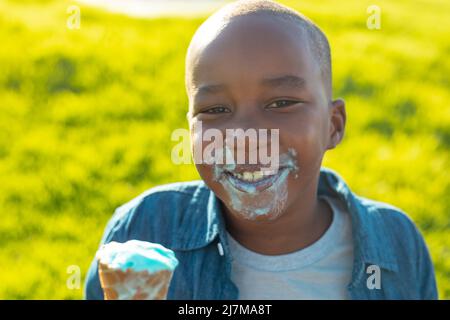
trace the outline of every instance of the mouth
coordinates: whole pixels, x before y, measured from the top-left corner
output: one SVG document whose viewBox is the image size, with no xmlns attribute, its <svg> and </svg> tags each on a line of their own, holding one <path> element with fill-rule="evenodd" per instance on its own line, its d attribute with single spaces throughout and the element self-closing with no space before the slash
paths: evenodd
<svg viewBox="0 0 450 320">
<path fill-rule="evenodd" d="M 225 177 L 230 183 L 232 186 L 240 191 L 248 193 L 254 193 L 263 191 L 274 185 L 277 180 L 284 176 L 288 175 L 289 167 L 281 167 L 275 172 L 271 172 L 258 170 L 256 171 L 244 171 L 240 172 L 230 171 L 224 171 L 223 173 Z"/>
</svg>

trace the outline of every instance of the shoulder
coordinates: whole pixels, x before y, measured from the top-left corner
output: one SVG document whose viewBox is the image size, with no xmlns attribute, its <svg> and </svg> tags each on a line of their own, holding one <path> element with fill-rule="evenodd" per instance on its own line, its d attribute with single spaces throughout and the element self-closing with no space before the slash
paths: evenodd
<svg viewBox="0 0 450 320">
<path fill-rule="evenodd" d="M 401 209 L 393 205 L 386 203 L 365 198 L 364 197 L 356 196 L 361 205 L 365 207 L 366 225 L 366 232 L 372 234 L 377 233 L 377 236 L 371 236 L 371 238 L 375 238 L 386 246 L 389 246 L 389 250 L 394 254 L 397 260 L 405 260 L 420 262 L 421 259 L 426 259 L 428 252 L 423 236 L 410 216 Z"/>
<path fill-rule="evenodd" d="M 181 234 L 177 231 L 184 230 L 190 230 L 193 225 L 201 225 L 202 221 L 205 217 L 196 213 L 206 209 L 207 202 L 211 192 L 201 179 L 187 182 L 179 182 L 161 185 L 151 188 L 142 193 L 116 209 L 106 228 L 104 238 L 101 242 L 107 242 L 114 237 L 120 241 L 125 241 L 131 239 L 139 239 L 152 242 L 157 242 L 169 247 L 177 248 L 182 247 Z"/>
<path fill-rule="evenodd" d="M 154 205 L 158 205 L 170 208 L 182 205 L 185 205 L 191 201 L 194 194 L 197 198 L 201 193 L 204 194 L 207 190 L 207 188 L 203 181 L 199 180 L 195 180 L 196 181 L 170 183 L 156 186 L 149 189 L 117 208 L 115 214 L 119 220 L 121 219 L 138 209 Z M 146 212 L 147 214 L 151 214 L 151 212 Z M 159 210 L 162 207 L 158 207 Z M 155 213 L 155 210 L 151 211 Z"/>
<path fill-rule="evenodd" d="M 366 208 L 368 216 L 372 223 L 381 226 L 390 231 L 395 231 L 393 234 L 399 234 L 403 238 L 418 237 L 419 232 L 411 217 L 401 209 L 393 205 L 387 203 L 366 198 L 360 196 L 356 196 L 360 204 Z"/>
<path fill-rule="evenodd" d="M 349 210 L 357 217 L 356 222 L 368 232 L 376 232 L 383 233 L 383 232 L 400 234 L 403 238 L 405 237 L 412 238 L 417 237 L 419 233 L 413 221 L 404 211 L 397 207 L 387 203 L 366 198 L 358 195 L 351 190 L 343 178 L 336 172 L 328 168 L 321 168 L 321 172 L 319 184 L 319 190 L 324 194 L 336 194 L 345 202 L 350 205 Z"/>
</svg>

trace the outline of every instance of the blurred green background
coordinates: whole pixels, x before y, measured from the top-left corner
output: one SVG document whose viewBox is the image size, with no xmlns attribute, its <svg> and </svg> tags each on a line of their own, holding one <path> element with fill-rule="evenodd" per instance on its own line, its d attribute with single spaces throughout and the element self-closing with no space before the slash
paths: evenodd
<svg viewBox="0 0 450 320">
<path fill-rule="evenodd" d="M 137 19 L 81 5 L 81 29 L 67 28 L 67 6 L 78 3 L 62 0 L 0 0 L 0 299 L 82 299 L 82 282 L 79 288 L 67 287 L 69 265 L 79 266 L 83 283 L 85 274 L 94 255 L 106 223 L 116 207 L 154 185 L 200 178 L 193 166 L 175 166 L 170 159 L 172 129 L 186 127 L 187 100 L 184 90 L 184 55 L 191 36 L 205 17 Z M 337 170 L 358 194 L 397 205 L 410 215 L 424 234 L 435 264 L 440 297 L 450 299 L 450 165 L 449 158 L 450 136 L 450 42 L 447 34 L 450 29 L 450 2 L 445 0 L 420 1 L 416 0 L 376 1 L 381 10 L 381 30 L 369 30 L 366 26 L 367 8 L 373 1 L 331 1 L 280 1 L 301 11 L 319 24 L 328 36 L 332 47 L 335 97 L 342 97 L 347 101 L 348 124 L 344 143 L 327 155 L 324 165 Z"/>
</svg>

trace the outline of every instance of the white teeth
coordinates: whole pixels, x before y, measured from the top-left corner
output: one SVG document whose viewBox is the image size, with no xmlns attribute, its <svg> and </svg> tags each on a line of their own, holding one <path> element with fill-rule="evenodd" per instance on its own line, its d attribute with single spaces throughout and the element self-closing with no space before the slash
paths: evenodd
<svg viewBox="0 0 450 320">
<path fill-rule="evenodd" d="M 253 173 L 251 172 L 247 172 L 247 171 L 243 173 L 243 179 L 249 181 L 253 181 Z"/>
<path fill-rule="evenodd" d="M 263 173 L 260 171 L 256 171 L 258 172 L 254 172 L 253 175 L 253 179 L 255 180 L 259 180 L 263 177 Z"/>
<path fill-rule="evenodd" d="M 267 176 L 266 172 L 258 171 L 250 172 L 246 171 L 242 173 L 232 173 L 235 177 L 241 180 L 252 182 L 261 180 Z"/>
</svg>

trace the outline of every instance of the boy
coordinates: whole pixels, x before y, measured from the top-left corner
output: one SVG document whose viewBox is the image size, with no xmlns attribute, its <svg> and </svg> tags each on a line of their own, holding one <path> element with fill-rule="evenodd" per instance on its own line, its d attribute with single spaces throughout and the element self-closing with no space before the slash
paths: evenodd
<svg viewBox="0 0 450 320">
<path fill-rule="evenodd" d="M 295 11 L 271 1 L 237 1 L 226 6 L 213 15 L 198 29 L 191 42 L 186 58 L 186 88 L 189 99 L 188 118 L 192 134 L 193 148 L 205 149 L 193 128 L 201 122 L 203 130 L 214 129 L 224 132 L 229 128 L 254 129 L 279 129 L 279 140 L 275 141 L 280 153 L 278 171 L 264 172 L 262 162 L 219 165 L 215 163 L 195 163 L 202 181 L 169 184 L 153 188 L 118 209 L 106 228 L 102 243 L 135 239 L 159 243 L 175 251 L 180 263 L 174 274 L 167 299 L 437 299 L 437 293 L 433 267 L 424 241 L 418 230 L 406 215 L 392 206 L 362 198 L 354 194 L 337 174 L 320 166 L 326 150 L 336 147 L 343 137 L 346 118 L 344 100 L 332 100 L 330 50 L 326 37 L 316 25 Z M 95 260 L 88 273 L 85 290 L 86 299 L 103 299 Z M 231 152 L 239 152 L 233 146 Z"/>
</svg>

